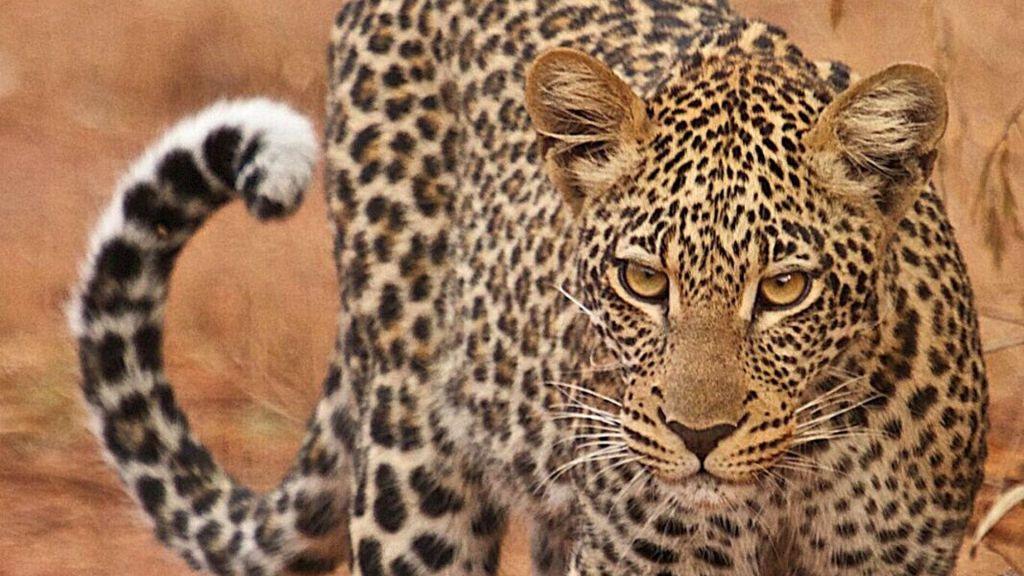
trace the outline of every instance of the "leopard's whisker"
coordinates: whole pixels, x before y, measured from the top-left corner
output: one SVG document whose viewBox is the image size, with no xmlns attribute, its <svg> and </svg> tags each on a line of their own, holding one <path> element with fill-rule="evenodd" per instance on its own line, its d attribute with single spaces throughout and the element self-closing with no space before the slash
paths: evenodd
<svg viewBox="0 0 1024 576">
<path fill-rule="evenodd" d="M 798 429 L 794 439 L 803 439 L 810 436 L 825 435 L 844 435 L 848 433 L 862 435 L 873 435 L 884 436 L 884 433 L 877 430 L 872 430 L 864 426 L 856 425 L 854 426 L 840 426 L 836 427 L 818 426 L 808 428 Z"/>
<path fill-rule="evenodd" d="M 797 468 L 801 468 L 825 471 L 835 474 L 839 474 L 837 470 L 820 462 L 797 457 L 787 451 L 787 455 L 783 456 L 775 465 L 791 466 Z"/>
<path fill-rule="evenodd" d="M 797 409 L 794 413 L 798 415 L 807 413 L 807 417 L 812 418 L 819 414 L 820 412 L 850 399 L 856 395 L 854 391 L 846 390 L 838 393 L 828 398 L 822 398 L 808 403 Z"/>
<path fill-rule="evenodd" d="M 612 508 L 616 508 L 620 502 L 628 493 L 639 479 L 641 479 L 646 474 L 646 470 L 642 466 L 633 477 L 620 492 L 612 504 Z"/>
<path fill-rule="evenodd" d="M 654 527 L 653 522 L 668 510 L 677 500 L 676 494 L 670 494 L 666 497 L 664 497 L 660 503 L 648 517 L 638 532 L 631 541 L 634 543 L 642 537 L 648 534 Z"/>
<path fill-rule="evenodd" d="M 557 417 L 569 415 L 587 415 L 598 416 L 616 423 L 619 421 L 619 415 L 605 411 L 587 404 L 574 402 L 551 405 L 549 409 L 552 417 Z"/>
<path fill-rule="evenodd" d="M 558 292 L 583 312 L 590 320 L 594 325 L 601 328 L 605 328 L 604 322 L 600 320 L 595 313 L 588 308 L 572 295 L 561 285 L 554 285 Z"/>
<path fill-rule="evenodd" d="M 574 407 L 583 409 L 594 412 L 615 416 L 612 412 L 591 404 L 589 404 L 578 398 L 566 395 L 564 391 L 562 392 L 566 401 L 567 402 L 559 404 L 554 404 L 549 408 L 555 410 Z"/>
<path fill-rule="evenodd" d="M 797 425 L 797 430 L 808 428 L 821 423 L 829 421 L 849 412 L 881 398 L 881 395 L 876 394 L 868 397 L 858 402 L 846 407 L 824 415 L 816 417 L 810 420 Z"/>
<path fill-rule="evenodd" d="M 804 454 L 802 454 L 790 449 L 787 449 L 782 453 L 788 457 L 792 457 L 797 459 L 801 459 L 812 460 Z"/>
<path fill-rule="evenodd" d="M 757 468 L 759 474 L 765 474 L 771 479 L 781 488 L 785 488 L 787 481 L 783 476 L 772 470 L 770 466 L 762 465 Z"/>
<path fill-rule="evenodd" d="M 594 421 L 615 426 L 619 425 L 619 420 L 603 416 L 589 413 L 569 412 L 561 412 L 559 413 L 555 413 L 552 418 L 554 420 L 583 420 Z"/>
<path fill-rule="evenodd" d="M 588 448 L 597 447 L 612 447 L 617 445 L 621 446 L 625 446 L 621 441 L 611 440 L 596 440 L 573 446 L 577 450 L 583 450 Z"/>
<path fill-rule="evenodd" d="M 834 427 L 818 427 L 798 430 L 794 438 L 799 439 L 814 435 L 825 434 L 843 435 L 850 433 L 861 435 L 868 435 L 885 436 L 883 432 L 858 425 L 853 426 Z"/>
<path fill-rule="evenodd" d="M 539 492 L 547 485 L 557 480 L 561 475 L 575 467 L 588 462 L 596 462 L 609 460 L 613 460 L 625 457 L 629 452 L 628 448 L 623 444 L 622 446 L 614 446 L 594 451 L 577 457 L 561 465 L 554 470 L 544 479 L 538 483 L 534 491 Z"/>
<path fill-rule="evenodd" d="M 570 432 L 572 434 L 576 434 L 598 432 L 606 432 L 623 433 L 623 427 L 621 421 L 617 419 L 611 422 L 605 421 L 598 422 L 590 421 L 581 422 L 574 424 Z"/>
<path fill-rule="evenodd" d="M 628 449 L 624 446 L 619 447 L 617 446 L 595 451 L 578 457 L 556 468 L 552 475 L 552 479 L 558 478 L 557 477 L 572 468 L 588 462 L 595 462 L 615 459 L 619 458 L 628 453 Z"/>
<path fill-rule="evenodd" d="M 635 462 L 641 459 L 638 455 L 633 457 L 625 458 L 617 462 L 604 463 L 604 465 L 596 470 L 594 478 L 596 479 L 614 470 Z"/>
<path fill-rule="evenodd" d="M 599 439 L 622 440 L 623 436 L 619 433 L 611 432 L 594 433 L 579 434 L 560 439 L 555 445 L 567 442 L 582 440 Z"/>
<path fill-rule="evenodd" d="M 569 403 L 555 404 L 550 407 L 552 410 L 568 412 L 574 409 L 580 410 L 580 412 L 572 412 L 575 413 L 589 413 L 604 417 L 609 419 L 616 420 L 617 416 L 614 414 L 584 403 L 577 401 L 573 401 Z"/>
<path fill-rule="evenodd" d="M 820 470 L 812 467 L 797 466 L 795 465 L 784 463 L 776 463 L 772 466 L 778 469 L 794 471 L 794 472 L 813 473 L 820 473 Z"/>
<path fill-rule="evenodd" d="M 570 370 L 564 370 L 558 372 L 563 375 L 595 374 L 618 371 L 627 367 L 627 364 L 617 361 L 603 364 L 593 364 L 589 367 Z"/>
<path fill-rule="evenodd" d="M 561 466 L 571 466 L 598 458 L 609 456 L 613 456 L 620 453 L 626 453 L 629 449 L 623 444 L 621 445 L 611 446 L 583 454 L 574 458 Z"/>
<path fill-rule="evenodd" d="M 826 472 L 834 475 L 838 473 L 833 469 L 828 467 L 805 464 L 801 464 L 790 462 L 777 464 L 776 466 L 786 469 L 815 472 L 815 473 Z"/>
<path fill-rule="evenodd" d="M 598 398 L 608 403 L 618 407 L 622 406 L 621 402 L 610 397 L 583 386 L 566 382 L 552 381 L 546 381 L 545 384 L 553 385 L 561 389 L 567 389 L 573 391 L 578 392 Z"/>
<path fill-rule="evenodd" d="M 836 431 L 827 430 L 817 431 L 809 431 L 794 438 L 791 445 L 794 447 L 799 446 L 813 442 L 835 440 L 847 438 L 855 438 L 862 437 L 875 438 L 884 437 L 883 433 L 875 430 L 863 429 L 851 429 Z"/>
<path fill-rule="evenodd" d="M 854 383 L 864 380 L 867 376 L 857 376 L 849 379 L 831 389 L 825 393 L 811 400 L 795 410 L 796 415 L 832 399 L 836 394 L 849 394 L 854 392 L 848 389 Z"/>
</svg>

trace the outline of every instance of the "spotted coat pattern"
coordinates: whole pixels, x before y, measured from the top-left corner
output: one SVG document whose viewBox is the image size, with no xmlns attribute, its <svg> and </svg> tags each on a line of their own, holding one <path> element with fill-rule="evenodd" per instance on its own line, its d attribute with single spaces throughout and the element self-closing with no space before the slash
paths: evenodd
<svg viewBox="0 0 1024 576">
<path fill-rule="evenodd" d="M 549 1 L 351 0 L 339 12 L 331 42 L 326 146 L 327 184 L 341 297 L 337 350 L 296 469 L 273 494 L 258 497 L 232 484 L 190 434 L 159 367 L 160 310 L 173 254 L 250 164 L 267 132 L 213 130 L 155 171 L 155 192 L 128 192 L 114 206 L 133 222 L 98 244 L 78 299 L 84 382 L 107 448 L 162 538 L 197 566 L 223 573 L 326 572 L 348 552 L 353 575 L 494 574 L 510 507 L 536 518 L 534 565 L 540 574 L 949 574 L 978 487 L 984 454 L 986 387 L 969 284 L 940 200 L 927 184 L 930 157 L 901 182 L 887 164 L 869 198 L 855 198 L 836 187 L 806 141 L 818 122 L 851 81 L 844 65 L 809 62 L 778 28 L 735 15 L 724 3 L 674 0 Z M 545 163 L 552 150 L 535 130 L 523 98 L 530 62 L 555 47 L 572 47 L 601 61 L 639 97 L 650 132 L 613 184 L 574 211 L 557 191 Z M 663 414 L 671 391 L 651 384 L 679 356 L 730 366 L 745 379 L 744 418 L 703 464 L 718 476 L 677 474 L 694 456 Z M 812 271 L 813 295 L 798 312 L 755 315 L 748 291 L 773 264 L 789 259 Z M 671 305 L 661 310 L 624 299 L 612 270 L 639 252 L 667 274 L 673 284 Z M 890 189 L 915 192 L 902 213 L 884 202 Z M 236 186 L 248 200 L 260 198 L 258 184 Z M 182 230 L 154 244 L 152 229 Z M 710 335 L 724 325 L 733 348 Z M 862 166 L 851 177 L 876 174 Z"/>
</svg>

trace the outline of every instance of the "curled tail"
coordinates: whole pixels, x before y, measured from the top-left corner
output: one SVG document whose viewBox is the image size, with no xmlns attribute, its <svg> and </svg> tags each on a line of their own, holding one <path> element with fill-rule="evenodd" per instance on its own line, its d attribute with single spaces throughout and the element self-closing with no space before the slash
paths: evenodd
<svg viewBox="0 0 1024 576">
<path fill-rule="evenodd" d="M 128 490 L 153 521 L 158 538 L 179 553 L 193 566 L 224 574 L 269 574 L 288 568 L 289 562 L 311 564 L 301 537 L 293 534 L 295 522 L 294 493 L 288 489 L 288 479 L 276 493 L 261 498 L 233 481 L 191 433 L 186 418 L 177 405 L 162 364 L 162 336 L 169 277 L 179 251 L 215 210 L 239 196 L 254 216 L 262 220 L 287 216 L 299 206 L 315 165 L 318 145 L 310 122 L 283 105 L 264 100 L 219 103 L 176 125 L 132 167 L 92 235 L 90 248 L 69 311 L 70 326 L 78 342 L 84 394 L 93 418 L 93 429 Z"/>
</svg>

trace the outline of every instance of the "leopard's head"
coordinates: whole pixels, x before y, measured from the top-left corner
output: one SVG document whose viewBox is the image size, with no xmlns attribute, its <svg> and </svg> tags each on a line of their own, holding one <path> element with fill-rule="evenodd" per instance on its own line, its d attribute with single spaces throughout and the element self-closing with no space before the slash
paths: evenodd
<svg viewBox="0 0 1024 576">
<path fill-rule="evenodd" d="M 545 151 L 547 173 L 578 220 L 578 294 L 574 295 L 592 316 L 596 333 L 620 366 L 608 395 L 625 451 L 665 484 L 687 484 L 690 496 L 706 492 L 711 502 L 719 490 L 754 489 L 773 467 L 797 466 L 791 451 L 813 434 L 807 424 L 808 392 L 852 343 L 874 327 L 882 289 L 888 240 L 904 214 L 927 184 L 946 119 L 945 94 L 934 72 L 914 65 L 895 65 L 836 94 L 811 66 L 755 56 L 703 58 L 681 66 L 647 98 L 641 98 L 607 66 L 587 55 L 567 48 L 541 54 L 527 74 L 526 104 Z"/>
</svg>

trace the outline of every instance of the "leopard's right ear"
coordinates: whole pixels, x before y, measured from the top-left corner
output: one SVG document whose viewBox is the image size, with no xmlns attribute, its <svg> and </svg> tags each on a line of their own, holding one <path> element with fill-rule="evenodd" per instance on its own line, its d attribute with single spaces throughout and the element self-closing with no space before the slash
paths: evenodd
<svg viewBox="0 0 1024 576">
<path fill-rule="evenodd" d="M 651 135 L 650 122 L 643 102 L 619 77 L 600 61 L 577 50 L 558 48 L 546 52 L 537 58 L 526 74 L 525 102 L 527 110 L 540 137 L 548 175 L 577 215 L 589 199 L 598 197 L 639 162 L 641 146 Z"/>
</svg>

